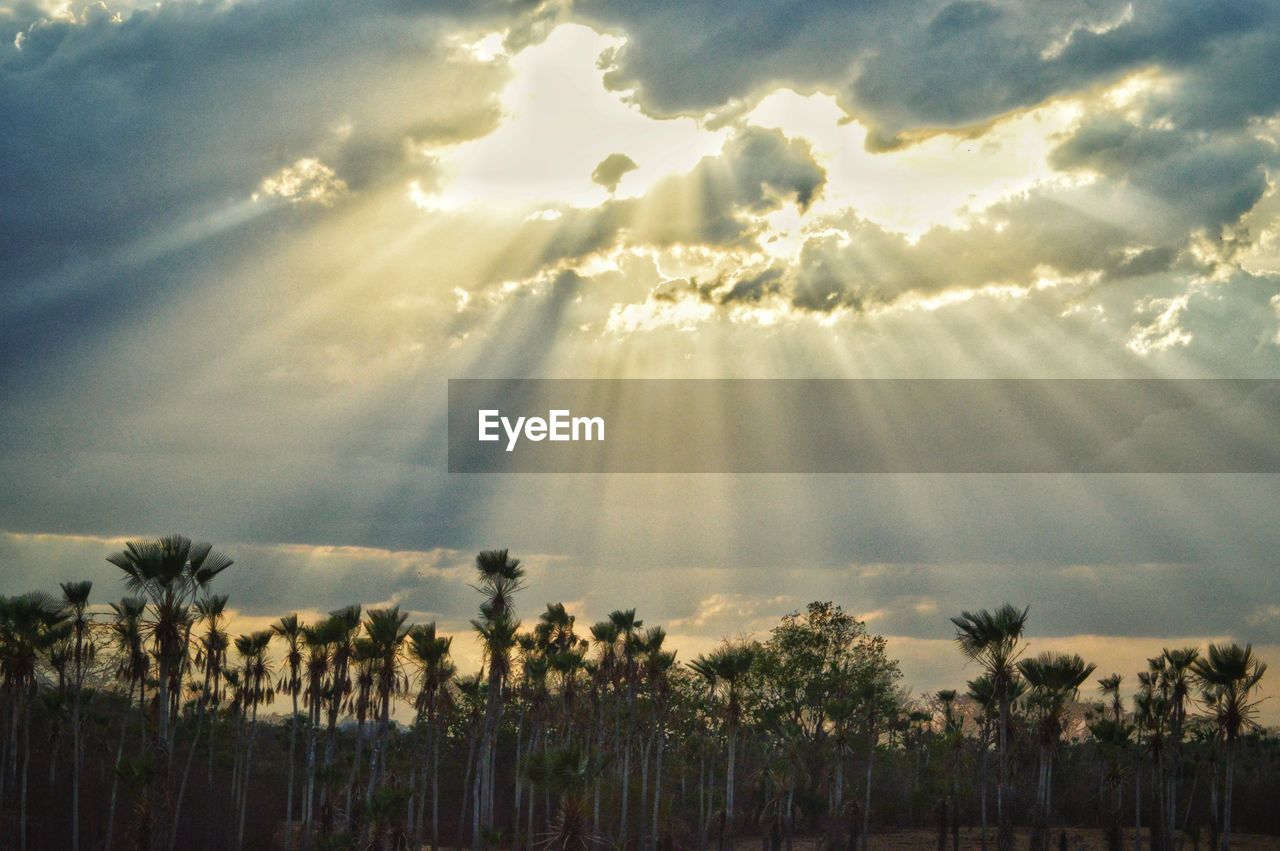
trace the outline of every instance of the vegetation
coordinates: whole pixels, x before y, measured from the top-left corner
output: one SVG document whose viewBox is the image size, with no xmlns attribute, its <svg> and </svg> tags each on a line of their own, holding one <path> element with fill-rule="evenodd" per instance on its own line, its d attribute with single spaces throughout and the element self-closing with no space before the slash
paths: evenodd
<svg viewBox="0 0 1280 851">
<path fill-rule="evenodd" d="M 1057 846 L 1064 826 L 1100 828 L 1111 849 L 1230 848 L 1234 833 L 1280 833 L 1273 795 L 1280 786 L 1280 738 L 1257 727 L 1258 688 L 1266 669 L 1247 644 L 1162 650 L 1138 676 L 1129 707 L 1119 673 L 1094 680 L 1094 666 L 1075 654 L 1029 653 L 1030 610 L 1007 605 L 953 617 L 957 647 L 974 675 L 965 688 L 912 696 L 883 640 L 833 602 L 816 602 L 784 617 L 766 636 L 733 640 L 682 664 L 663 630 L 622 609 L 583 629 L 559 602 L 522 615 L 525 570 L 506 550 L 482 551 L 476 561 L 477 616 L 470 625 L 484 653 L 481 671 L 460 674 L 450 659 L 455 640 L 393 606 L 366 610 L 354 604 L 308 623 L 291 613 L 264 630 L 229 636 L 227 599 L 212 587 L 232 562 L 208 545 L 175 535 L 133 543 L 107 559 L 123 572 L 125 597 L 99 605 L 88 582 L 66 582 L 56 597 L 36 592 L 0 599 L 0 809 L 5 847 L 93 849 L 392 848 L 584 849 L 605 847 L 730 849 L 750 838 L 770 851 L 816 842 L 838 851 L 868 847 L 879 832 L 933 826 L 940 851 L 972 843 L 1010 850 L 1022 828 L 1033 850 Z"/>
</svg>

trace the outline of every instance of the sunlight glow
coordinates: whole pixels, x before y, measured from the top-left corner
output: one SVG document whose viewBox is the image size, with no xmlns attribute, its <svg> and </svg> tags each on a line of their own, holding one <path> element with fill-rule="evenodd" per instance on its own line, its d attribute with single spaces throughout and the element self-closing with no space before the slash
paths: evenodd
<svg viewBox="0 0 1280 851">
<path fill-rule="evenodd" d="M 447 176 L 430 208 L 449 209 L 470 205 L 504 208 L 553 204 L 595 206 L 610 196 L 606 189 L 590 179 L 600 162 L 613 153 L 626 154 L 638 167 L 622 176 L 615 193 L 619 198 L 640 195 L 663 176 L 688 170 L 700 159 L 719 150 L 728 132 L 703 130 L 690 118 L 659 120 L 646 117 L 620 93 L 606 90 L 597 59 L 606 50 L 624 41 L 575 24 L 559 26 L 543 43 L 527 48 L 510 59 L 513 78 L 501 97 L 505 119 L 497 130 L 481 139 L 437 152 Z M 471 47 L 491 44 L 486 38 Z"/>
</svg>

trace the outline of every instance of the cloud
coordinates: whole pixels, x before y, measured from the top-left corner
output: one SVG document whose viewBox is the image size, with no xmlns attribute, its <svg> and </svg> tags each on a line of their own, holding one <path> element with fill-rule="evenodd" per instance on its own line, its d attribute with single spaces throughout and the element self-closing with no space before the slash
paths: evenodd
<svg viewBox="0 0 1280 851">
<path fill-rule="evenodd" d="M 600 162 L 593 171 L 591 176 L 592 181 L 606 188 L 610 193 L 614 192 L 622 178 L 625 174 L 638 168 L 637 164 L 627 155 L 620 153 L 613 153 Z"/>
<path fill-rule="evenodd" d="M 614 54 L 608 81 L 617 88 L 634 89 L 640 103 L 656 114 L 707 113 L 756 98 L 779 86 L 838 93 L 848 109 L 874 126 L 869 145 L 890 147 L 918 132 L 979 126 L 995 117 L 1102 84 L 1140 68 L 1155 65 L 1178 71 L 1184 81 L 1177 117 L 1203 124 L 1235 124 L 1276 109 L 1275 87 L 1251 69 L 1275 67 L 1278 15 L 1269 3 L 1237 2 L 1207 6 L 1192 2 L 1085 0 L 1030 7 L 1018 3 L 978 0 L 917 4 L 908 9 L 892 3 L 809 3 L 801 7 L 772 1 L 726 7 L 676 3 L 646 4 L 643 10 L 619 0 L 584 0 L 574 6 L 580 19 L 625 30 L 629 41 Z"/>
<path fill-rule="evenodd" d="M 262 180 L 257 191 L 252 196 L 253 200 L 275 197 L 293 204 L 317 204 L 321 206 L 331 206 L 348 192 L 347 184 L 328 166 L 314 158 L 302 158 L 295 163 Z"/>
<path fill-rule="evenodd" d="M 508 15 L 503 4 L 441 5 L 426 13 L 393 2 L 353 5 L 320 0 L 242 3 L 171 3 L 117 17 L 91 8 L 82 19 L 38 19 L 0 49 L 0 111 L 13 131 L 0 138 L 0 203 L 6 211 L 4 305 L 27 304 L 65 295 L 65 272 L 88 255 L 122 251 L 246 200 L 262 181 L 313 158 L 324 163 L 330 188 L 340 180 L 356 193 L 401 174 L 430 173 L 432 165 L 414 154 L 422 145 L 455 142 L 489 132 L 499 120 L 497 94 L 506 76 L 501 62 L 485 63 L 457 50 L 445 37 L 465 28 L 495 25 Z M 86 286 L 130 288 L 128 281 L 102 280 L 101 272 Z"/>
</svg>

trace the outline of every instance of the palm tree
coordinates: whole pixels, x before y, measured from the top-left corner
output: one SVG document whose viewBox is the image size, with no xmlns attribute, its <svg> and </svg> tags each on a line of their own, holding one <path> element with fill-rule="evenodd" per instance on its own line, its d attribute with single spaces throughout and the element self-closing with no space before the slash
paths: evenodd
<svg viewBox="0 0 1280 851">
<path fill-rule="evenodd" d="M 634 717 L 636 670 L 634 661 L 638 651 L 637 632 L 644 622 L 636 618 L 636 609 L 611 611 L 609 618 L 616 628 L 622 655 L 621 681 L 626 685 L 625 700 L 625 728 L 622 739 L 623 759 L 620 767 L 622 783 L 620 824 L 618 845 L 626 847 L 629 824 L 628 815 L 630 792 L 631 758 Z"/>
<path fill-rule="evenodd" d="M 10 709 L 9 780 L 20 785 L 14 792 L 19 804 L 19 848 L 26 850 L 28 836 L 28 778 L 31 749 L 30 743 L 31 707 L 37 692 L 37 667 L 40 656 L 70 633 L 71 625 L 64 610 L 53 598 L 38 592 L 8 598 L 0 597 L 0 677 L 12 697 Z M 19 776 L 19 751 L 22 756 Z"/>
<path fill-rule="evenodd" d="M 72 850 L 78 851 L 80 844 L 80 790 L 83 761 L 82 703 L 85 679 L 96 649 L 91 632 L 91 620 L 87 612 L 92 583 L 88 581 L 61 583 L 63 603 L 68 615 L 72 632 L 71 676 L 72 704 L 71 722 L 73 741 L 72 768 Z"/>
<path fill-rule="evenodd" d="M 245 701 L 251 714 L 251 722 L 243 773 L 243 779 L 239 786 L 240 795 L 237 837 L 237 848 L 243 848 L 245 824 L 248 805 L 248 789 L 251 776 L 257 728 L 258 706 L 273 699 L 274 692 L 270 684 L 271 666 L 266 651 L 274 635 L 270 629 L 236 637 L 235 647 L 242 658 L 242 672 Z M 241 712 L 247 708 L 242 704 Z"/>
<path fill-rule="evenodd" d="M 415 703 L 419 721 L 426 725 L 430 750 L 427 760 L 423 761 L 424 777 L 431 776 L 432 825 L 431 844 L 433 849 L 439 848 L 439 781 L 441 710 L 448 695 L 448 685 L 456 670 L 449 658 L 452 638 L 437 635 L 436 624 L 432 623 L 411 627 L 408 638 L 410 658 L 419 665 L 419 688 Z M 421 817 L 415 831 L 415 841 L 421 843 Z M 425 791 L 419 813 L 425 812 Z"/>
<path fill-rule="evenodd" d="M 173 824 L 169 848 L 176 847 L 183 801 L 205 717 L 215 712 L 221 698 L 222 672 L 228 645 L 227 633 L 222 629 L 228 597 L 224 595 L 206 595 L 194 604 L 197 620 L 205 625 L 205 633 L 197 639 L 196 665 L 203 670 L 203 679 L 198 693 L 195 731 L 175 802 Z M 209 764 L 209 782 L 212 783 L 214 746 L 213 739 L 213 723 L 210 719 Z"/>
<path fill-rule="evenodd" d="M 481 822 L 488 831 L 493 828 L 492 803 L 497 734 L 502 706 L 502 691 L 509 662 L 509 655 L 519 623 L 514 619 L 513 597 L 524 585 L 525 572 L 518 559 L 510 557 L 507 549 L 480 551 L 476 559 L 478 581 L 474 588 L 486 597 L 480 608 L 481 620 L 472 622 L 484 641 L 486 658 L 489 664 L 486 708 L 480 742 L 476 775 L 476 792 L 473 802 L 473 843 L 479 840 Z"/>
<path fill-rule="evenodd" d="M 150 665 L 150 661 L 144 650 L 144 640 L 142 630 L 142 618 L 145 611 L 145 603 L 141 598 L 127 597 L 118 602 L 109 604 L 114 614 L 110 629 L 111 638 L 120 659 L 115 671 L 116 680 L 126 683 L 126 709 L 131 707 L 134 686 L 137 682 L 139 694 L 138 704 L 141 711 L 145 702 L 145 684 Z M 112 845 L 121 766 L 128 727 L 128 711 L 121 714 L 119 737 L 112 772 L 112 783 L 104 847 L 105 851 L 109 851 Z"/>
<path fill-rule="evenodd" d="M 321 723 L 328 676 L 331 669 L 332 649 L 338 641 L 342 626 L 335 618 L 329 618 L 316 625 L 302 627 L 302 641 L 306 651 L 304 704 L 308 711 L 306 762 L 301 817 L 303 825 L 303 846 L 309 850 L 312 845 L 314 821 L 315 790 L 317 774 L 317 740 Z"/>
<path fill-rule="evenodd" d="M 358 604 L 331 611 L 327 620 L 325 635 L 329 642 L 329 674 L 323 696 L 327 709 L 327 737 L 323 763 L 326 781 L 331 781 L 334 765 L 337 755 L 338 731 L 337 727 L 340 714 L 348 699 L 352 686 L 350 665 L 355 652 L 355 642 L 361 626 L 361 608 Z M 324 782 L 321 787 L 321 801 L 322 813 L 328 813 L 330 782 Z M 326 823 L 323 827 L 326 831 L 330 826 Z"/>
<path fill-rule="evenodd" d="M 372 802 L 374 793 L 385 774 L 385 760 L 392 696 L 402 691 L 402 648 L 409 630 L 405 625 L 408 615 L 396 607 L 370 610 L 365 623 L 366 633 L 373 647 L 375 663 L 374 672 L 376 687 L 376 711 L 378 726 L 371 757 L 370 774 L 366 796 L 366 806 Z"/>
<path fill-rule="evenodd" d="M 145 598 L 151 617 L 144 622 L 145 634 L 149 637 L 157 667 L 157 694 L 151 748 L 151 792 L 149 796 L 149 830 L 153 849 L 165 846 L 171 837 L 170 785 L 172 764 L 171 707 L 174 679 L 185 667 L 185 638 L 190 622 L 190 607 L 197 594 L 207 588 L 210 581 L 233 563 L 231 559 L 213 549 L 209 543 L 195 542 L 181 535 L 175 534 L 156 540 L 127 541 L 125 550 L 107 557 L 107 561 L 124 570 L 127 590 Z"/>
<path fill-rule="evenodd" d="M 1031 703 L 1038 716 L 1038 730 L 1040 749 L 1040 762 L 1032 848 L 1041 851 L 1048 851 L 1049 812 L 1051 804 L 1053 757 L 1062 735 L 1066 713 L 1070 705 L 1077 697 L 1079 688 L 1093 673 L 1095 665 L 1085 662 L 1080 656 L 1046 652 L 1033 658 L 1021 660 L 1016 666 L 1031 689 Z"/>
<path fill-rule="evenodd" d="M 699 657 L 695 670 L 701 672 L 709 670 L 714 676 L 714 681 L 725 684 L 725 706 L 724 710 L 727 744 L 724 832 L 721 841 L 722 848 L 732 848 L 735 799 L 735 770 L 737 733 L 742 714 L 742 692 L 759 651 L 759 646 L 754 643 L 728 644 L 706 657 Z"/>
<path fill-rule="evenodd" d="M 292 708 L 290 716 L 286 806 L 286 846 L 291 847 L 293 843 L 294 803 L 297 731 L 299 715 L 298 707 L 299 697 L 302 692 L 303 650 L 304 645 L 303 628 L 296 613 L 283 617 L 271 627 L 273 632 L 284 640 L 286 647 L 284 659 L 286 671 L 277 684 L 277 691 L 288 694 L 291 699 Z"/>
<path fill-rule="evenodd" d="M 607 734 L 606 719 L 607 705 L 612 697 L 611 690 L 614 684 L 617 665 L 617 645 L 620 633 L 618 626 L 611 620 L 605 620 L 592 625 L 589 631 L 598 651 L 598 656 L 594 664 L 594 675 L 592 679 L 593 721 L 592 735 L 596 738 L 597 753 L 603 753 Z M 592 827 L 595 832 L 600 833 L 600 810 L 602 773 L 597 773 L 594 778 Z M 615 725 L 615 742 L 619 731 Z"/>
<path fill-rule="evenodd" d="M 659 841 L 659 827 L 663 766 L 666 737 L 666 717 L 669 699 L 669 675 L 676 662 L 676 652 L 662 650 L 666 634 L 662 627 L 653 627 L 646 632 L 644 643 L 644 671 L 651 704 L 651 737 L 656 740 L 655 748 L 652 814 L 649 835 L 651 848 L 656 848 Z"/>
<path fill-rule="evenodd" d="M 1098 680 L 1099 690 L 1104 696 L 1110 698 L 1110 708 L 1113 714 L 1113 720 L 1117 723 L 1121 723 L 1123 719 L 1123 702 L 1120 695 L 1120 690 L 1123 679 L 1122 674 L 1114 673 Z"/>
<path fill-rule="evenodd" d="M 1256 725 L 1256 702 L 1249 699 L 1266 671 L 1266 664 L 1254 656 L 1251 645 L 1223 644 L 1210 644 L 1206 657 L 1195 659 L 1192 669 L 1201 682 L 1203 700 L 1215 717 L 1224 746 L 1225 756 L 1225 780 L 1221 842 L 1222 851 L 1229 849 L 1230 841 L 1235 750 L 1242 731 Z"/>
<path fill-rule="evenodd" d="M 1166 851 L 1172 851 L 1175 837 L 1178 794 L 1178 780 L 1182 772 L 1183 745 L 1186 731 L 1187 711 L 1191 691 L 1192 667 L 1199 657 L 1199 648 L 1188 647 L 1163 650 L 1165 687 L 1169 721 L 1168 740 L 1171 757 L 1171 763 L 1165 782 L 1164 796 L 1166 801 L 1165 820 L 1162 832 Z"/>
<path fill-rule="evenodd" d="M 1008 748 L 1010 729 L 1010 710 L 1014 685 L 1017 678 L 1016 662 L 1023 651 L 1021 641 L 1029 613 L 1029 607 L 1020 611 L 1010 604 L 1004 604 L 993 612 L 982 610 L 975 613 L 966 611 L 951 619 L 956 628 L 956 641 L 964 658 L 980 663 L 990 678 L 999 710 L 998 732 L 999 784 L 997 792 L 998 851 L 1012 851 L 1014 839 L 1012 823 L 1006 801 L 1013 794 L 1009 784 Z"/>
<path fill-rule="evenodd" d="M 495 698 L 495 691 L 500 694 L 510 672 L 510 655 L 517 642 L 519 624 L 508 610 L 498 616 L 486 606 L 481 606 L 482 618 L 471 622 L 481 640 L 488 669 L 488 678 L 485 694 L 485 712 L 477 756 L 473 805 L 472 844 L 488 845 L 494 825 L 492 819 L 492 785 L 496 750 L 497 728 L 501 712 L 501 697 Z"/>
<path fill-rule="evenodd" d="M 998 715 L 998 701 L 992 679 L 985 673 L 967 683 L 967 696 L 979 706 L 978 724 L 980 757 L 979 778 L 980 824 L 980 844 L 983 851 L 987 849 L 987 802 L 988 764 L 992 734 Z"/>
<path fill-rule="evenodd" d="M 365 636 L 356 637 L 353 647 L 352 660 L 354 665 L 353 694 L 347 705 L 347 711 L 354 716 L 357 724 L 355 739 L 355 749 L 346 786 L 344 810 L 349 833 L 356 822 L 352 801 L 358 782 L 365 739 L 365 728 L 374 700 L 375 671 L 378 661 L 378 651 L 374 642 Z"/>
</svg>

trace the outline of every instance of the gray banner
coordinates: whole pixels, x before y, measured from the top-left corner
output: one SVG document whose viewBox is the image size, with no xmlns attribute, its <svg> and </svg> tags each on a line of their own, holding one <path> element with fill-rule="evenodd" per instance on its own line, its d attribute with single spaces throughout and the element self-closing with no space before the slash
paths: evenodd
<svg viewBox="0 0 1280 851">
<path fill-rule="evenodd" d="M 723 380 L 450 379 L 448 389 L 448 460 L 451 473 L 1272 473 L 1280 471 L 1280 379 Z"/>
</svg>

